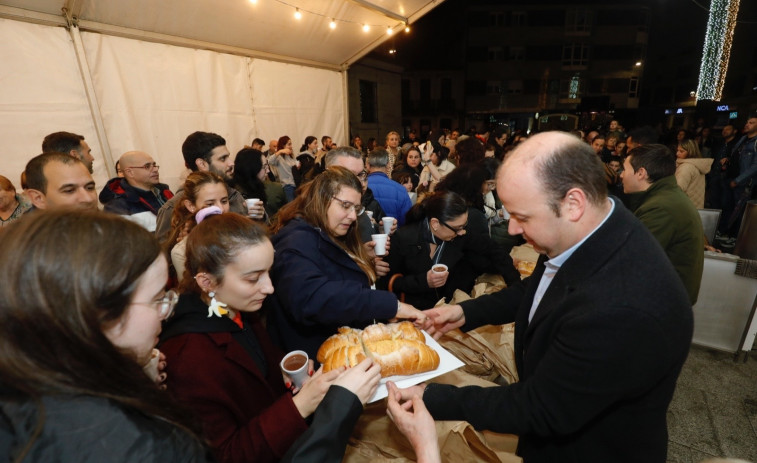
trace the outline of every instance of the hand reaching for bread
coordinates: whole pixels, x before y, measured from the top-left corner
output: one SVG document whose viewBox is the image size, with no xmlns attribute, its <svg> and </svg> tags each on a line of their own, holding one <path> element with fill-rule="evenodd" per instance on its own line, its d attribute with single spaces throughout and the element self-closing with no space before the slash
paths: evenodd
<svg viewBox="0 0 757 463">
<path fill-rule="evenodd" d="M 354 367 L 346 369 L 334 382 L 333 384 L 341 386 L 349 390 L 355 394 L 364 406 L 375 392 L 378 386 L 381 375 L 381 367 L 369 358 L 367 358 Z"/>
</svg>

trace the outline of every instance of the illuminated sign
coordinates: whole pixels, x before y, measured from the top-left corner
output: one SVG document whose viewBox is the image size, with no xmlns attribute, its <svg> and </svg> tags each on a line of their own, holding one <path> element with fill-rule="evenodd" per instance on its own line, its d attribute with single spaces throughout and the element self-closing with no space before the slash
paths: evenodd
<svg viewBox="0 0 757 463">
<path fill-rule="evenodd" d="M 720 105 L 715 109 L 718 111 L 724 111 L 722 112 L 730 111 L 729 105 Z"/>
<path fill-rule="evenodd" d="M 732 111 L 734 112 L 730 112 L 729 117 L 729 119 L 736 119 L 738 116 L 738 112 L 736 111 Z"/>
<path fill-rule="evenodd" d="M 683 112 L 682 108 L 678 108 L 676 111 L 676 114 L 683 114 Z"/>
</svg>

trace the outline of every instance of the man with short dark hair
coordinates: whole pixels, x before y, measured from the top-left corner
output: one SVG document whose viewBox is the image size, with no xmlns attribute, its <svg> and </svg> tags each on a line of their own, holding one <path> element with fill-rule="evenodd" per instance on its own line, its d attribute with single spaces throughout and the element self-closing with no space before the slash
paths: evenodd
<svg viewBox="0 0 757 463">
<path fill-rule="evenodd" d="M 668 439 L 666 413 L 694 331 L 692 310 L 680 279 L 650 233 L 619 202 L 607 197 L 603 166 L 589 145 L 569 134 L 547 131 L 528 138 L 509 155 L 498 172 L 496 191 L 510 215 L 509 233 L 523 235 L 541 255 L 524 288 L 516 286 L 454 306 L 443 306 L 425 311 L 434 325 L 427 328 L 437 336 L 455 327 L 472 328 L 515 321 L 515 357 L 520 382 L 501 387 L 460 387 L 431 383 L 398 391 L 394 396 L 406 401 L 418 395 L 436 420 L 468 420 L 475 428 L 519 435 L 517 454 L 527 462 L 595 463 L 616 462 L 665 462 Z"/>
<path fill-rule="evenodd" d="M 159 172 L 159 166 L 149 154 L 139 151 L 124 152 L 119 161 L 124 177 L 116 177 L 110 180 L 104 189 L 111 193 L 111 198 L 105 204 L 104 210 L 126 216 L 150 231 L 154 231 L 156 226 L 157 212 L 173 195 L 167 184 L 160 183 Z M 102 199 L 104 191 L 99 195 Z"/>
<path fill-rule="evenodd" d="M 656 143 L 659 137 L 653 128 L 649 126 L 643 126 L 630 131 L 626 140 L 626 144 L 628 151 L 629 151 L 639 146 Z"/>
<path fill-rule="evenodd" d="M 251 148 L 254 149 L 258 150 L 262 152 L 265 145 L 265 141 L 259 138 L 255 138 L 252 142 L 251 144 Z"/>
<path fill-rule="evenodd" d="M 629 209 L 646 226 L 662 247 L 685 286 L 692 305 L 696 302 L 703 272 L 704 251 L 704 239 L 701 219 L 691 200 L 678 186 L 675 178 L 676 158 L 666 146 L 658 144 L 648 144 L 636 148 L 629 153 L 624 162 L 624 169 L 621 175 Z"/>
<path fill-rule="evenodd" d="M 93 164 L 94 158 L 91 153 L 91 149 L 82 135 L 62 131 L 50 134 L 45 137 L 42 144 L 42 153 L 61 152 L 72 156 L 82 161 L 90 172 L 93 173 Z"/>
<path fill-rule="evenodd" d="M 24 172 L 27 186 L 25 192 L 36 209 L 55 209 L 65 207 L 88 209 L 97 209 L 98 205 L 95 183 L 85 164 L 78 157 L 74 157 L 67 153 L 45 153 L 32 158 L 27 164 Z"/>
<path fill-rule="evenodd" d="M 368 168 L 368 186 L 373 192 L 374 196 L 387 216 L 394 217 L 397 221 L 398 226 L 402 226 L 405 221 L 405 216 L 412 206 L 407 190 L 400 184 L 390 179 L 387 175 L 387 165 L 389 161 L 389 155 L 387 151 L 382 149 L 377 149 L 368 154 L 366 161 Z"/>
<path fill-rule="evenodd" d="M 213 133 L 197 131 L 189 135 L 182 145 L 182 152 L 186 167 L 193 171 L 209 171 L 217 174 L 222 177 L 227 184 L 230 211 L 246 216 L 248 215 L 248 209 L 241 194 L 229 185 L 233 172 L 234 164 L 224 138 L 217 134 Z M 185 198 L 180 187 L 175 196 L 165 203 L 158 212 L 155 234 L 159 241 L 165 241 L 171 229 L 171 218 L 176 204 Z"/>
</svg>

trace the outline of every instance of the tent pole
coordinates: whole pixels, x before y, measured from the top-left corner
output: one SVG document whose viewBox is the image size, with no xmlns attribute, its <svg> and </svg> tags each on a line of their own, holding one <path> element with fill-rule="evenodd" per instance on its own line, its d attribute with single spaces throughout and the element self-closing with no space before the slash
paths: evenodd
<svg viewBox="0 0 757 463">
<path fill-rule="evenodd" d="M 344 117 L 344 127 L 345 133 L 347 140 L 347 145 L 350 145 L 351 141 L 349 109 L 349 96 L 348 77 L 347 72 L 348 68 L 347 66 L 343 66 L 340 72 L 342 79 L 342 89 L 344 97 L 343 97 L 342 101 Z"/>
<path fill-rule="evenodd" d="M 69 33 L 72 39 L 79 69 L 87 98 L 91 114 L 94 122 L 103 159 L 109 177 L 115 177 L 115 165 L 107 138 L 105 128 L 93 83 L 90 69 L 88 64 L 79 29 L 75 24 L 69 28 Z"/>
</svg>

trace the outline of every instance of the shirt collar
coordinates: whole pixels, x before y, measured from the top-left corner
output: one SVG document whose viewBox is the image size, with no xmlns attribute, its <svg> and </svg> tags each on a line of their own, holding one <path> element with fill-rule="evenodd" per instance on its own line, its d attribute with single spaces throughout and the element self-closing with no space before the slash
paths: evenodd
<svg viewBox="0 0 757 463">
<path fill-rule="evenodd" d="M 608 197 L 611 202 L 611 208 L 605 217 L 593 230 L 577 243 L 559 255 L 545 262 L 545 266 L 552 271 L 557 271 L 572 255 L 576 250 L 604 224 L 613 212 L 616 206 L 615 202 L 612 198 Z"/>
</svg>

